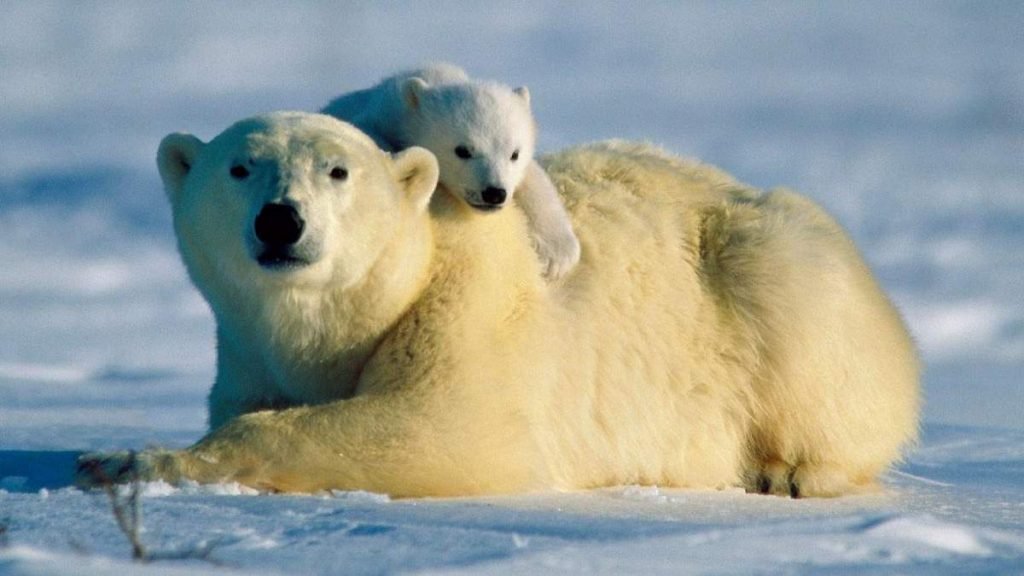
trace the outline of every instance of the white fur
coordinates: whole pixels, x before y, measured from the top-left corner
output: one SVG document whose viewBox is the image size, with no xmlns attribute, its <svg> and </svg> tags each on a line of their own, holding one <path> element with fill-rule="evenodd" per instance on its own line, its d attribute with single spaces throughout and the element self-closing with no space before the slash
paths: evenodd
<svg viewBox="0 0 1024 576">
<path fill-rule="evenodd" d="M 515 198 L 531 222 L 530 230 L 545 276 L 554 279 L 561 278 L 575 266 L 580 256 L 579 243 L 555 189 L 544 171 L 534 160 L 536 126 L 531 112 L 529 91 L 524 87 L 513 89 L 499 83 L 472 81 L 463 70 L 449 64 L 437 64 L 395 75 L 370 88 L 340 96 L 325 107 L 323 112 L 349 122 L 366 132 L 385 150 L 400 150 L 410 146 L 421 146 L 433 152 L 439 161 L 441 187 L 471 206 L 484 210 L 495 207 L 484 200 L 484 190 L 491 186 L 506 191 L 508 200 Z M 461 145 L 472 154 L 472 158 L 460 158 L 455 152 Z"/>
<path fill-rule="evenodd" d="M 546 168 L 566 199 L 585 251 L 577 270 L 561 284 L 541 282 L 519 210 L 484 217 L 442 193 L 423 211 L 436 171 L 429 154 L 413 149 L 391 160 L 365 135 L 328 117 L 284 114 L 242 122 L 207 144 L 185 135 L 171 135 L 161 145 L 160 167 L 172 204 L 183 260 L 214 311 L 218 327 L 218 375 L 211 398 L 212 433 L 187 451 L 145 451 L 136 462 L 143 478 L 236 482 L 271 490 L 365 489 L 399 496 L 458 495 L 635 484 L 712 488 L 732 486 L 785 495 L 826 496 L 865 491 L 916 436 L 919 397 L 917 357 L 904 325 L 839 225 L 809 200 L 785 190 L 763 192 L 745 187 L 710 167 L 687 163 L 651 147 L 615 142 L 569 150 L 545 160 Z M 293 197 L 311 219 L 318 260 L 293 271 L 266 270 L 255 262 L 246 245 L 253 213 L 263 201 Z M 252 181 L 241 186 L 227 176 L 231 164 L 256 158 Z M 124 455 L 91 455 L 83 461 L 118 471 Z M 324 171 L 340 163 L 352 174 L 343 185 L 323 179 Z"/>
<path fill-rule="evenodd" d="M 208 144 L 183 133 L 170 135 L 160 144 L 159 163 L 174 213 L 177 238 L 191 278 L 210 303 L 218 322 L 218 373 L 210 398 L 210 425 L 215 429 L 239 414 L 263 407 L 327 401 L 352 394 L 352 386 L 338 386 L 360 364 L 359 359 L 377 344 L 376 336 L 357 336 L 375 323 L 374 314 L 357 314 L 351 302 L 322 297 L 333 289 L 347 294 L 374 289 L 366 283 L 380 261 L 396 263 L 429 250 L 429 241 L 390 250 L 388 239 L 412 234 L 425 223 L 410 224 L 399 231 L 406 213 L 424 213 L 436 183 L 437 169 L 433 156 L 421 148 L 411 148 L 393 157 L 377 149 L 364 134 L 336 120 L 299 113 L 281 113 L 237 123 Z M 264 204 L 285 202 L 297 206 L 307 222 L 300 246 L 315 259 L 297 271 L 269 271 L 256 262 L 261 243 L 255 238 L 253 222 Z M 321 339 L 322 324 L 334 315 L 360 316 L 352 334 L 333 342 Z M 386 273 L 389 286 L 418 285 L 422 272 L 399 265 Z M 246 165 L 251 174 L 240 182 L 228 174 L 236 164 Z M 337 165 L 350 172 L 344 182 L 333 182 L 327 174 Z M 401 298 L 387 306 L 387 316 L 409 304 Z M 401 201 L 409 194 L 412 204 Z"/>
</svg>

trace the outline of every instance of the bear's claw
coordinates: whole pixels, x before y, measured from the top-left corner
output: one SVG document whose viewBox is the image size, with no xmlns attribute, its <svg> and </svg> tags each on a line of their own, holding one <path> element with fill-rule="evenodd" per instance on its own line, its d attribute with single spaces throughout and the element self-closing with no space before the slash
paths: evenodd
<svg viewBox="0 0 1024 576">
<path fill-rule="evenodd" d="M 112 453 L 104 453 L 96 452 L 86 453 L 78 457 L 75 474 L 75 485 L 82 488 L 94 488 L 130 482 L 138 478 L 139 472 L 139 461 L 137 455 L 134 451 L 121 451 Z"/>
<path fill-rule="evenodd" d="M 760 468 L 748 483 L 748 491 L 766 495 L 788 496 L 795 499 L 801 497 L 802 492 L 796 477 L 798 467 L 776 460 L 772 460 L 762 464 Z"/>
</svg>

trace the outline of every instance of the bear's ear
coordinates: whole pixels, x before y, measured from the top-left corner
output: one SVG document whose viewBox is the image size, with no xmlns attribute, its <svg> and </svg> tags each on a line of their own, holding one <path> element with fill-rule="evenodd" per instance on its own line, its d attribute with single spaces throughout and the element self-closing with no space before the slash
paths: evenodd
<svg viewBox="0 0 1024 576">
<path fill-rule="evenodd" d="M 528 107 L 530 104 L 530 94 L 528 89 L 525 85 L 520 87 L 516 88 L 512 91 L 517 95 L 520 96 L 525 102 Z"/>
<path fill-rule="evenodd" d="M 393 161 L 398 179 L 407 196 L 417 211 L 421 212 L 427 209 L 431 197 L 437 185 L 439 177 L 439 167 L 435 156 L 425 148 L 417 147 L 411 147 L 393 155 Z"/>
<path fill-rule="evenodd" d="M 205 145 L 202 141 L 192 135 L 184 133 L 172 133 L 162 140 L 159 147 L 157 159 L 159 172 L 169 199 L 174 202 L 183 187 L 185 179 L 192 168 L 200 152 Z"/>
<path fill-rule="evenodd" d="M 417 77 L 411 77 L 404 81 L 401 88 L 403 100 L 406 106 L 412 110 L 418 110 L 423 94 L 429 86 L 427 82 L 421 78 Z"/>
</svg>

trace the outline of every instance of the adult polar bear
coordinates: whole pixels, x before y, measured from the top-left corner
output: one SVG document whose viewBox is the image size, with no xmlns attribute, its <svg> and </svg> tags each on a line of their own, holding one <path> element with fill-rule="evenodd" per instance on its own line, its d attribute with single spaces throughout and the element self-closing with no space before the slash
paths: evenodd
<svg viewBox="0 0 1024 576">
<path fill-rule="evenodd" d="M 211 397 L 212 433 L 186 451 L 146 451 L 131 461 L 145 479 L 232 481 L 270 490 L 362 489 L 404 496 L 480 494 L 640 483 L 689 487 L 745 486 L 752 491 L 811 496 L 843 494 L 867 488 L 915 436 L 919 397 L 917 359 L 904 325 L 839 227 L 811 202 L 786 191 L 759 193 L 706 166 L 687 163 L 647 146 L 614 142 L 569 150 L 546 159 L 546 168 L 562 194 L 584 247 L 580 266 L 558 285 L 543 283 L 520 211 L 479 217 L 463 204 L 439 194 L 427 205 L 438 174 L 434 156 L 418 148 L 389 157 L 359 130 L 326 116 L 278 112 L 238 123 L 207 144 L 183 133 L 168 136 L 160 146 L 159 165 L 172 205 L 180 249 L 192 278 L 211 304 L 218 324 L 218 374 Z M 124 473 L 124 454 L 84 456 L 82 475 L 103 465 L 108 474 Z"/>
</svg>

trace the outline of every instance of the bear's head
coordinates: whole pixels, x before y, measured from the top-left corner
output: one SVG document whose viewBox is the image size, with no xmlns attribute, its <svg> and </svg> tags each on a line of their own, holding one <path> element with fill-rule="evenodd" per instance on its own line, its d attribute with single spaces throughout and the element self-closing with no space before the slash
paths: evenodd
<svg viewBox="0 0 1024 576">
<path fill-rule="evenodd" d="M 191 134 L 175 133 L 163 138 L 158 153 L 158 166 L 172 209 L 180 251 L 192 278 L 216 310 L 218 301 L 260 296 L 274 290 L 345 290 L 363 281 L 385 250 L 411 222 L 426 221 L 428 204 L 439 175 L 435 156 L 421 148 L 412 148 L 392 156 L 380 150 L 370 138 L 352 126 L 327 116 L 297 112 L 279 112 L 240 121 L 206 144 Z"/>
<path fill-rule="evenodd" d="M 529 91 L 524 87 L 513 89 L 497 83 L 461 83 L 430 85 L 418 76 L 404 81 L 401 87 L 403 103 L 406 109 L 409 144 L 426 147 L 436 155 L 440 166 L 440 183 L 446 190 L 472 207 L 482 211 L 497 210 L 507 203 L 523 179 L 534 154 L 536 135 L 536 126 L 531 112 Z"/>
</svg>

